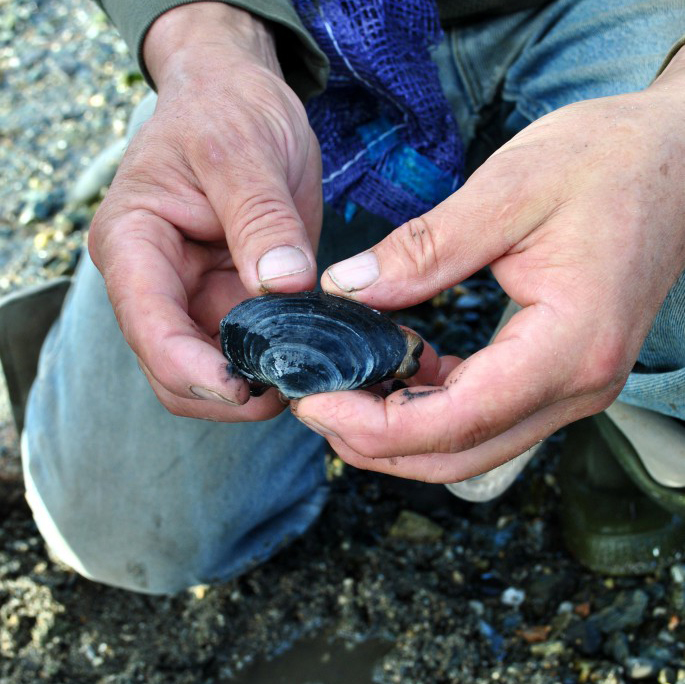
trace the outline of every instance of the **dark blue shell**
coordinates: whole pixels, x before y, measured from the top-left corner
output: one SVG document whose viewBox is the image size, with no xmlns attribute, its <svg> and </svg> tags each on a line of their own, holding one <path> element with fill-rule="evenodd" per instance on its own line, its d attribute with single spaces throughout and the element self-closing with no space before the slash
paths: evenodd
<svg viewBox="0 0 685 684">
<path fill-rule="evenodd" d="M 420 345 L 409 350 L 406 333 L 386 316 L 362 304 L 344 298 L 317 292 L 270 294 L 243 301 L 222 320 L 220 328 L 222 349 L 229 362 L 254 385 L 275 386 L 288 398 L 298 398 L 317 393 L 360 388 L 374 384 L 393 376 L 409 353 L 413 358 L 409 375 L 417 370 Z"/>
</svg>

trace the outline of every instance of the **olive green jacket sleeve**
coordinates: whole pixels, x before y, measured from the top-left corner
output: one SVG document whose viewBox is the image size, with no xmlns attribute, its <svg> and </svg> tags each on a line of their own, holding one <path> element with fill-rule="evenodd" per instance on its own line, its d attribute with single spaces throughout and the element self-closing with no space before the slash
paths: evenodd
<svg viewBox="0 0 685 684">
<path fill-rule="evenodd" d="M 303 101 L 322 91 L 325 87 L 328 74 L 328 61 L 302 23 L 288 0 L 217 0 L 246 10 L 272 23 L 275 33 L 278 57 L 287 82 Z M 131 51 L 137 58 L 141 70 L 149 85 L 154 86 L 143 60 L 142 51 L 144 38 L 152 23 L 162 14 L 175 7 L 200 0 L 96 0 L 117 28 Z"/>
<path fill-rule="evenodd" d="M 681 48 L 685 47 L 685 35 L 681 39 L 674 44 L 665 58 L 657 74 L 657 76 L 661 74 L 676 54 Z"/>
</svg>

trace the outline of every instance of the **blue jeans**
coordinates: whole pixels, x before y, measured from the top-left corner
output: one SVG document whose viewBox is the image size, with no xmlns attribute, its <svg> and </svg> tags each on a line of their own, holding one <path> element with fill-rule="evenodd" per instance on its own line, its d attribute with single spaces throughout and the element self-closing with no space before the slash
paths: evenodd
<svg viewBox="0 0 685 684">
<path fill-rule="evenodd" d="M 22 443 L 27 492 L 39 528 L 53 551 L 85 576 L 109 584 L 149 593 L 172 593 L 190 585 L 225 580 L 268 558 L 316 519 L 327 497 L 322 440 L 286 413 L 260 424 L 218 424 L 172 416 L 158 403 L 117 327 L 101 277 L 88 258 L 84 257 L 61 317 L 46 341 L 29 403 Z M 443 85 L 463 132 L 472 169 L 495 147 L 534 119 L 572 101 L 642 89 L 651 81 L 668 49 L 685 31 L 685 7 L 682 2 L 632 2 L 628 0 L 564 0 L 537 11 L 528 10 L 453 30 L 435 53 Z M 641 372 L 632 374 L 621 398 L 685 418 L 683 395 L 685 300 L 681 283 L 671 291 L 640 356 Z M 349 226 L 326 214 L 319 265 L 347 257 L 375 243 L 390 227 L 362 215 Z"/>
</svg>

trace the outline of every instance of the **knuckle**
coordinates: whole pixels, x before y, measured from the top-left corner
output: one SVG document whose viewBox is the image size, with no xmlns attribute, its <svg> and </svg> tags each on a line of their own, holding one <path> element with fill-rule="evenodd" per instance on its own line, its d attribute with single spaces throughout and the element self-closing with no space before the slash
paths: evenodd
<svg viewBox="0 0 685 684">
<path fill-rule="evenodd" d="M 617 338 L 609 339 L 605 337 L 588 353 L 584 370 L 579 374 L 584 391 L 604 393 L 620 386 L 627 376 L 629 369 L 627 365 L 627 355 L 625 343 Z"/>
<path fill-rule="evenodd" d="M 402 260 L 404 267 L 409 264 L 413 271 L 412 275 L 421 278 L 434 271 L 438 270 L 438 254 L 436 234 L 436 228 L 423 215 L 407 222 L 395 230 L 391 235 L 391 245 Z"/>
<path fill-rule="evenodd" d="M 187 413 L 179 402 L 174 401 L 169 399 L 163 400 L 157 395 L 160 401 L 170 414 L 179 417 L 183 417 L 187 415 Z"/>
<path fill-rule="evenodd" d="M 445 435 L 442 441 L 444 442 L 440 447 L 440 451 L 446 453 L 455 453 L 469 450 L 484 442 L 492 436 L 492 429 L 490 424 L 483 418 L 472 416 L 469 420 L 464 423 L 455 434 Z"/>
<path fill-rule="evenodd" d="M 268 237 L 270 242 L 278 241 L 281 237 L 285 243 L 291 241 L 293 230 L 299 231 L 304 229 L 302 222 L 297 218 L 292 209 L 285 201 L 268 197 L 264 194 L 250 196 L 240 202 L 238 206 L 233 208 L 230 224 L 230 231 L 233 243 L 241 247 L 262 237 Z"/>
<path fill-rule="evenodd" d="M 594 415 L 607 409 L 614 401 L 620 393 L 620 386 L 612 390 L 600 393 L 597 397 L 594 398 L 588 403 L 584 412 L 585 415 Z"/>
</svg>

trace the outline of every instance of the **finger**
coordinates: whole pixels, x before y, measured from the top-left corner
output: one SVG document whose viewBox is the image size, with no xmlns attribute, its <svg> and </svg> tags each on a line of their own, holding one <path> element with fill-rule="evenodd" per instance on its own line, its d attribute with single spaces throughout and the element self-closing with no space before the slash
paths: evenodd
<svg viewBox="0 0 685 684">
<path fill-rule="evenodd" d="M 423 351 L 419 361 L 419 369 L 413 376 L 400 380 L 396 378 L 390 378 L 376 385 L 365 388 L 365 392 L 371 392 L 380 396 L 386 397 L 394 392 L 411 387 L 426 385 L 433 387 L 442 385 L 448 376 L 463 360 L 454 356 L 439 357 L 433 348 L 428 344 L 424 342 Z M 297 400 L 293 400 L 290 405 L 297 410 Z"/>
<path fill-rule="evenodd" d="M 211 335 L 214 340 L 218 339 L 220 321 L 231 309 L 249 296 L 239 279 L 236 270 L 230 267 L 229 269 L 215 269 L 204 273 L 200 281 L 188 286 L 189 300 L 188 313 L 192 320 L 204 331 Z M 216 344 L 217 348 L 220 348 L 220 344 Z"/>
<path fill-rule="evenodd" d="M 567 424 L 593 412 L 587 402 L 580 403 L 576 400 L 566 400 L 549 406 L 496 437 L 473 448 L 457 453 L 433 453 L 382 458 L 372 458 L 356 452 L 339 439 L 327 435 L 330 445 L 342 460 L 355 467 L 400 477 L 435 483 L 450 483 L 459 482 L 486 472 L 522 454 Z"/>
<path fill-rule="evenodd" d="M 392 394 L 383 401 L 362 392 L 334 393 L 307 397 L 298 402 L 297 413 L 299 418 L 321 428 L 322 433 L 337 436 L 349 447 L 358 453 L 377 458 L 429 453 L 454 453 L 468 450 L 493 438 L 557 401 L 584 395 L 591 398 L 594 411 L 600 411 L 614 398 L 620 388 L 612 379 L 617 375 L 609 362 L 601 363 L 585 356 L 587 349 L 582 343 L 583 331 L 571 330 L 571 338 L 548 307 L 534 306 L 519 312 L 501 332 L 493 344 L 457 366 L 450 374 L 442 386 L 411 388 Z M 561 358 L 556 349 L 577 350 Z"/>
<path fill-rule="evenodd" d="M 267 291 L 294 292 L 313 288 L 316 282 L 316 266 L 314 248 L 309 237 L 314 228 L 306 225 L 296 205 L 294 194 L 309 223 L 320 223 L 322 208 L 321 190 L 317 185 L 306 184 L 307 188 L 300 188 L 302 177 L 290 178 L 289 173 L 263 144 L 242 142 L 229 145 L 216 139 L 210 139 L 207 144 L 211 149 L 209 156 L 211 164 L 198 165 L 197 173 L 202 186 L 224 227 L 227 243 L 244 287 L 252 296 Z M 305 151 L 305 156 L 308 160 L 313 156 Z"/>
<path fill-rule="evenodd" d="M 252 422 L 268 420 L 276 416 L 285 408 L 285 404 L 279 400 L 276 391 L 268 392 L 258 398 L 252 397 L 249 402 L 241 406 L 231 406 L 208 395 L 204 397 L 198 396 L 193 399 L 186 399 L 171 393 L 157 381 L 149 370 L 142 363 L 138 364 L 160 402 L 174 415 L 221 422 Z"/>
<path fill-rule="evenodd" d="M 99 235 L 98 248 L 91 251 L 105 279 L 115 315 L 129 344 L 156 380 L 171 393 L 182 398 L 193 399 L 202 394 L 234 406 L 243 404 L 249 399 L 249 390 L 244 379 L 226 372 L 226 360 L 209 335 L 200 329 L 189 316 L 186 291 L 178 274 L 183 271 L 184 256 L 183 239 L 172 225 L 156 216 L 143 212 L 131 212 L 104 227 L 96 223 L 94 233 Z"/>
<path fill-rule="evenodd" d="M 430 386 L 440 386 L 444 384 L 450 374 L 454 371 L 456 367 L 463 363 L 463 359 L 455 356 L 445 356 L 439 357 L 429 344 L 424 345 L 424 351 L 420 358 L 420 367 L 416 374 L 405 381 L 411 386 L 427 385 Z"/>
<path fill-rule="evenodd" d="M 511 161 L 511 154 L 504 151 L 493 157 L 471 177 L 463 187 L 431 211 L 401 226 L 370 250 L 332 266 L 324 274 L 321 281 L 323 290 L 355 298 L 379 309 L 402 308 L 425 300 L 466 277 L 508 251 L 546 218 L 553 209 L 554 187 L 550 188 L 547 175 L 536 167 L 535 173 L 526 173 Z"/>
</svg>

